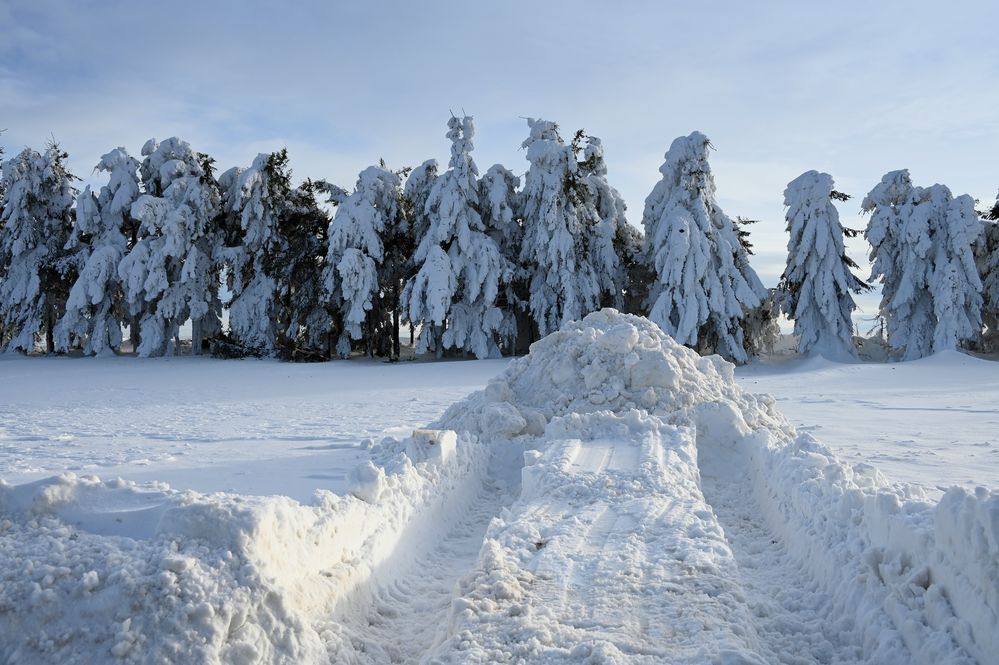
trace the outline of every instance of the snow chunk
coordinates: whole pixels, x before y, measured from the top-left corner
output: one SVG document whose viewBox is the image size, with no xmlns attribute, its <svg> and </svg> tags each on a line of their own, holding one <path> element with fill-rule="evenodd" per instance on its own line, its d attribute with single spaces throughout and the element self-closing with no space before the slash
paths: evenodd
<svg viewBox="0 0 999 665">
<path fill-rule="evenodd" d="M 383 469 L 374 465 L 371 461 L 367 460 L 353 468 L 350 473 L 350 494 L 368 503 L 376 503 L 384 490 L 385 486 L 385 473 Z"/>
</svg>

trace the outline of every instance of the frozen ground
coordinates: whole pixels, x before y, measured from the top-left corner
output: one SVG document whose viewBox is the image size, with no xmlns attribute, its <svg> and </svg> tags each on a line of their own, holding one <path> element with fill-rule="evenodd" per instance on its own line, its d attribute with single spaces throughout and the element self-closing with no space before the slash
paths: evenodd
<svg viewBox="0 0 999 665">
<path fill-rule="evenodd" d="M 0 662 L 15 664 L 132 662 L 309 663 L 620 663 L 985 665 L 999 647 L 999 497 L 984 489 L 940 491 L 945 484 L 999 486 L 994 447 L 996 381 L 992 363 L 952 354 L 904 365 L 848 366 L 812 361 L 766 364 L 738 370 L 683 350 L 642 319 L 601 312 L 542 341 L 527 358 L 511 361 L 390 365 L 365 362 L 294 365 L 256 361 L 0 359 L 0 503 Z M 430 421 L 434 430 L 409 435 Z"/>
</svg>

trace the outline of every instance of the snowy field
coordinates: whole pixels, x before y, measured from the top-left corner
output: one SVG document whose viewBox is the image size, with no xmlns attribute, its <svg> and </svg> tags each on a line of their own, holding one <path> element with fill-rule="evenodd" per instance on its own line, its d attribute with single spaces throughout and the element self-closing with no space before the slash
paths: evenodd
<svg viewBox="0 0 999 665">
<path fill-rule="evenodd" d="M 506 368 L 510 360 L 390 364 L 360 360 L 314 364 L 292 364 L 273 361 L 224 361 L 205 358 L 135 359 L 10 358 L 0 358 L 0 477 L 15 484 L 64 472 L 166 482 L 179 489 L 287 495 L 305 502 L 316 489 L 345 490 L 345 474 L 364 454 L 358 448 L 363 439 L 404 434 L 437 418 L 449 404 L 480 388 Z M 923 360 L 901 363 L 841 364 L 818 360 L 785 360 L 737 368 L 736 379 L 747 392 L 774 394 L 779 408 L 800 431 L 809 431 L 846 461 L 872 463 L 893 481 L 917 483 L 932 492 L 953 485 L 999 487 L 999 363 L 946 352 Z"/>
<path fill-rule="evenodd" d="M 286 364 L 261 360 L 0 358 L 0 587 L 0 663 L 178 662 L 265 663 L 710 663 L 720 665 L 858 663 L 986 665 L 999 648 L 999 497 L 976 485 L 999 488 L 999 374 L 994 363 L 952 353 L 903 364 L 844 365 L 795 359 L 740 368 L 696 356 L 641 319 L 599 312 L 538 344 L 530 356 L 514 361 Z"/>
</svg>

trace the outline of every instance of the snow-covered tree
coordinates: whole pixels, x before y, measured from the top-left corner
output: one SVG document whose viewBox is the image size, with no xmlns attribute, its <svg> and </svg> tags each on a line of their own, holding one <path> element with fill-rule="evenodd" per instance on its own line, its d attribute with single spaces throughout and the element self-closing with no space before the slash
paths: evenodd
<svg viewBox="0 0 999 665">
<path fill-rule="evenodd" d="M 65 313 L 56 330 L 56 345 L 61 350 L 66 351 L 75 340 L 83 340 L 83 351 L 88 354 L 111 354 L 118 350 L 122 341 L 122 328 L 129 324 L 118 266 L 126 254 L 135 223 L 130 214 L 131 208 L 140 195 L 138 175 L 139 162 L 131 157 L 124 148 L 119 147 L 102 156 L 94 170 L 109 174 L 109 180 L 96 197 L 88 185 L 78 199 L 76 209 L 76 223 L 69 244 L 70 248 L 78 247 L 85 262 L 70 292 Z"/>
<path fill-rule="evenodd" d="M 619 192 L 609 184 L 602 143 L 597 137 L 587 136 L 579 169 L 589 189 L 589 195 L 586 208 L 596 214 L 597 220 L 590 245 L 592 265 L 596 271 L 601 290 L 600 302 L 602 306 L 624 309 L 624 293 L 627 287 L 627 269 L 621 257 L 630 236 L 621 228 L 628 225 L 625 202 Z"/>
<path fill-rule="evenodd" d="M 579 319 L 599 307 L 601 291 L 600 278 L 592 262 L 591 246 L 597 216 L 582 210 L 590 192 L 579 171 L 576 155 L 572 145 L 567 145 L 559 135 L 557 125 L 551 121 L 529 118 L 530 135 L 523 143 L 530 166 L 524 181 L 522 214 L 524 227 L 524 235 L 520 257 L 529 274 L 529 307 L 539 334 L 543 336 L 558 329 L 566 322 Z"/>
<path fill-rule="evenodd" d="M 933 352 L 955 349 L 980 337 L 982 325 L 982 285 L 974 258 L 973 248 L 983 231 L 982 223 L 975 210 L 973 198 L 968 195 L 953 197 L 948 187 L 937 184 L 925 190 L 925 202 L 920 207 L 930 206 L 933 216 L 930 225 L 933 238 L 932 268 L 930 274 L 930 290 L 932 295 L 935 324 L 933 335 Z"/>
<path fill-rule="evenodd" d="M 994 350 L 999 344 L 999 196 L 992 209 L 983 212 L 980 216 L 985 220 L 982 238 L 978 246 L 979 250 L 978 257 L 979 272 L 983 285 L 983 321 L 985 328 L 983 339 L 986 350 Z"/>
<path fill-rule="evenodd" d="M 879 280 L 882 285 L 882 297 L 879 308 L 879 315 L 884 322 L 889 346 L 905 350 L 905 358 L 918 358 L 930 353 L 932 342 L 932 299 L 928 289 L 927 256 L 930 249 L 929 230 L 925 225 L 926 220 L 914 218 L 913 211 L 922 193 L 913 185 L 907 169 L 888 172 L 863 200 L 861 209 L 871 215 L 864 234 L 871 247 L 869 258 L 872 264 L 871 280 Z"/>
<path fill-rule="evenodd" d="M 872 279 L 879 278 L 883 284 L 883 295 L 879 312 L 885 324 L 888 342 L 904 360 L 919 358 L 935 352 L 953 348 L 978 336 L 981 324 L 982 285 L 974 263 L 973 247 L 982 231 L 981 223 L 974 211 L 973 201 L 965 196 L 954 198 L 946 187 L 938 184 L 926 189 L 913 186 L 906 170 L 889 172 L 864 200 L 862 207 L 871 217 L 865 234 L 872 246 Z"/>
<path fill-rule="evenodd" d="M 858 265 L 845 254 L 844 234 L 853 232 L 843 228 L 833 201 L 834 183 L 831 175 L 811 170 L 790 181 L 784 193 L 786 228 L 789 234 L 787 264 L 780 282 L 781 309 L 794 323 L 794 331 L 798 338 L 799 352 L 803 355 L 821 355 L 831 359 L 844 360 L 856 357 L 851 314 L 857 308 L 852 295 L 869 287 L 850 271 Z"/>
<path fill-rule="evenodd" d="M 736 224 L 721 210 L 715 199 L 715 186 L 707 158 L 710 141 L 699 131 L 673 141 L 660 168 L 663 177 L 646 200 L 643 218 L 646 240 L 655 277 L 649 292 L 649 317 L 679 342 L 704 352 L 712 351 L 738 363 L 748 362 L 747 343 L 741 323 L 748 312 L 759 306 L 767 293 L 748 261 L 748 253 L 740 238 Z"/>
<path fill-rule="evenodd" d="M 449 119 L 447 136 L 452 142 L 449 169 L 436 180 L 425 205 L 429 225 L 413 257 L 419 269 L 403 293 L 403 305 L 410 321 L 422 326 L 418 350 L 433 349 L 439 357 L 446 348 L 453 348 L 482 358 L 500 355 L 497 339 L 504 321 L 503 313 L 496 305 L 502 277 L 507 270 L 498 245 L 487 232 L 479 211 L 478 170 L 471 156 L 474 131 L 473 118 L 466 117 Z"/>
<path fill-rule="evenodd" d="M 209 157 L 192 150 L 187 142 L 172 138 L 160 143 L 150 139 L 141 150 L 145 158 L 140 168 L 146 193 L 133 204 L 130 214 L 140 221 L 140 238 L 119 266 L 119 275 L 124 283 L 126 300 L 130 314 L 140 317 L 141 340 L 136 350 L 140 356 L 173 354 L 180 327 L 186 320 L 191 320 L 193 353 L 200 354 L 203 341 L 221 330 L 219 290 L 220 272 L 217 258 L 221 235 L 217 219 L 220 212 L 220 196 Z"/>
<path fill-rule="evenodd" d="M 621 281 L 623 292 L 621 310 L 627 313 L 645 315 L 649 289 L 649 285 L 653 280 L 652 271 L 648 262 L 644 236 L 640 229 L 628 223 L 618 225 L 615 240 L 616 252 L 620 259 Z"/>
<path fill-rule="evenodd" d="M 74 283 L 79 265 L 77 256 L 65 249 L 72 229 L 72 207 L 76 191 L 73 185 L 75 178 L 64 165 L 68 155 L 53 142 L 42 154 L 28 148 L 4 163 L 2 169 L 3 187 L 6 191 L 3 208 L 0 212 L 0 266 L 4 267 L 0 280 L 0 328 L 5 330 L 5 350 L 33 351 L 39 335 L 44 334 L 46 352 L 55 351 L 54 329 L 65 309 L 70 287 Z"/>
<path fill-rule="evenodd" d="M 414 249 L 421 243 L 431 224 L 426 204 L 438 176 L 438 162 L 434 159 L 429 159 L 411 171 L 406 180 L 404 188 L 404 199 L 405 213 L 409 227 Z"/>
<path fill-rule="evenodd" d="M 331 336 L 333 321 L 325 305 L 321 276 L 328 248 L 327 234 L 331 218 L 318 202 L 321 195 L 334 207 L 347 196 L 345 190 L 324 181 L 307 180 L 290 192 L 287 208 L 279 223 L 284 243 L 272 261 L 279 284 L 278 298 L 281 312 L 278 318 L 282 323 L 280 355 L 291 360 L 328 358 L 331 354 Z"/>
<path fill-rule="evenodd" d="M 499 163 L 489 168 L 479 181 L 479 211 L 487 233 L 497 245 L 506 266 L 496 304 L 502 313 L 503 321 L 498 330 L 503 352 L 512 353 L 518 352 L 518 339 L 530 337 L 530 320 L 528 312 L 528 271 L 520 259 L 523 239 L 523 228 L 521 216 L 520 178 Z"/>
<path fill-rule="evenodd" d="M 259 154 L 248 169 L 228 173 L 219 181 L 225 184 L 223 206 L 228 214 L 236 219 L 232 225 L 238 228 L 238 244 L 223 249 L 228 278 L 228 285 L 232 295 L 229 305 L 229 326 L 235 342 L 244 352 L 267 355 L 275 355 L 280 324 L 277 300 L 280 286 L 273 271 L 273 258 L 283 249 L 284 241 L 280 232 L 280 219 L 286 212 L 291 189 L 286 149 L 275 153 Z"/>
<path fill-rule="evenodd" d="M 336 346 L 336 353 L 343 358 L 350 357 L 353 340 L 365 339 L 367 355 L 374 355 L 376 347 L 376 334 L 380 328 L 386 327 L 386 312 L 381 299 L 379 270 L 386 257 L 382 236 L 399 224 L 400 213 L 401 183 L 399 175 L 381 165 L 369 167 L 360 173 L 354 191 L 343 199 L 329 227 L 327 255 L 322 277 L 324 300 L 335 315 L 341 331 Z"/>
</svg>

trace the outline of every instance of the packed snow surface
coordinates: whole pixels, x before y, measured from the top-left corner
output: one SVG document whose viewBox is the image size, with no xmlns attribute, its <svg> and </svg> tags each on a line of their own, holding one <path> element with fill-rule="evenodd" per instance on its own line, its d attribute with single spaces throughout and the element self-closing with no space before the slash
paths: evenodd
<svg viewBox="0 0 999 665">
<path fill-rule="evenodd" d="M 257 663 L 715 663 L 721 665 L 776 663 L 990 663 L 999 646 L 999 496 L 983 488 L 929 493 L 919 486 L 894 484 L 868 463 L 849 464 L 777 412 L 775 399 L 743 392 L 731 366 L 717 357 L 703 358 L 676 343 L 647 320 L 604 309 L 545 337 L 523 358 L 490 366 L 504 371 L 425 427 L 385 432 L 388 423 L 411 424 L 392 397 L 370 400 L 381 418 L 352 424 L 378 436 L 350 449 L 353 458 L 334 461 L 343 477 L 334 493 L 303 474 L 293 482 L 315 493 L 202 493 L 193 488 L 71 474 L 0 486 L 0 663 L 186 662 Z M 336 430 L 336 402 L 316 398 L 320 382 L 306 383 L 273 403 L 313 418 L 307 464 L 318 464 Z M 196 409 L 212 383 L 211 372 L 153 412 L 139 399 L 135 415 L 185 435 L 182 403 Z M 233 385 L 228 423 L 252 435 L 272 407 L 246 386 Z M 278 445 L 264 436 L 226 443 L 224 422 L 217 422 L 212 446 L 195 447 L 208 467 L 212 451 Z M 81 404 L 46 411 L 46 418 L 91 421 L 97 397 L 81 394 Z M 454 388 L 461 373 L 442 363 L 438 395 Z M 47 438 L 48 464 L 70 464 Z M 263 474 L 271 467 L 259 457 L 251 473 Z M 106 404 L 105 418 L 113 428 L 116 410 Z M 122 435 L 132 436 L 123 416 L 117 416 Z M 165 362 L 148 371 L 179 367 Z"/>
</svg>

